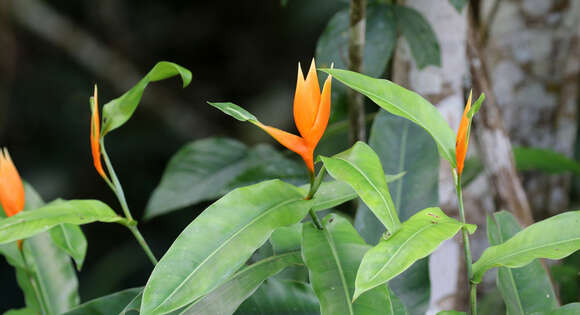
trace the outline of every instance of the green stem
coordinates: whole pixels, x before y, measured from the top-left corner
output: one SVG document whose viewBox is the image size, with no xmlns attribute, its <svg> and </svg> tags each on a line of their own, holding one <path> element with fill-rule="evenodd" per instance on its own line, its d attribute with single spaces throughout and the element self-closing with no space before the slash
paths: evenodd
<svg viewBox="0 0 580 315">
<path fill-rule="evenodd" d="M 470 307 L 472 315 L 476 315 L 477 313 L 476 305 L 477 301 L 476 296 L 476 284 L 471 282 L 473 275 L 472 258 L 467 227 L 465 226 L 466 222 L 465 212 L 463 202 L 462 194 L 461 177 L 457 173 L 455 169 L 453 172 L 455 183 L 459 209 L 461 222 L 464 224 L 462 228 L 462 235 L 464 247 L 464 251 L 467 270 L 467 278 L 469 282 L 470 288 Z"/>
<path fill-rule="evenodd" d="M 305 198 L 306 200 L 310 200 L 314 195 L 320 186 L 325 172 L 325 167 L 323 166 L 315 178 L 313 173 L 310 173 L 310 188 L 308 193 L 306 197 Z M 308 211 L 315 225 L 319 230 L 320 230 L 324 229 L 317 215 L 313 209 L 312 208 Z"/>
<path fill-rule="evenodd" d="M 28 277 L 30 284 L 33 289 L 35 295 L 41 309 L 41 313 L 44 314 L 48 314 L 48 308 L 42 294 L 39 291 L 37 280 L 27 260 L 24 251 L 24 247 L 23 249 L 24 244 L 22 244 L 22 246 L 19 250 L 23 261 L 25 266 L 25 271 Z"/>
<path fill-rule="evenodd" d="M 156 265 L 158 261 L 155 257 L 152 251 L 140 232 L 136 226 L 137 222 L 133 218 L 127 203 L 123 189 L 118 178 L 110 160 L 106 151 L 104 143 L 104 138 L 101 138 L 100 141 L 101 150 L 109 175 L 112 179 L 112 183 L 106 179 L 105 179 L 117 197 L 118 200 L 126 217 L 129 222 L 126 225 L 132 233 L 154 266 Z"/>
</svg>

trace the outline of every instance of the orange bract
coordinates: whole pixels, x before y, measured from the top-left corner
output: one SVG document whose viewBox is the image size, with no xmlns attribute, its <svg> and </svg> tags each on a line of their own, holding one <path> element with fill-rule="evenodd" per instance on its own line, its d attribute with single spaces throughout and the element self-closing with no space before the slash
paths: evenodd
<svg viewBox="0 0 580 315">
<path fill-rule="evenodd" d="M 301 137 L 292 134 L 273 127 L 268 126 L 258 123 L 257 125 L 273 137 L 284 146 L 300 155 L 305 162 L 310 172 L 314 173 L 313 153 L 327 126 L 330 114 L 331 98 L 331 81 L 332 77 L 329 75 L 324 84 L 322 94 L 321 94 L 316 71 L 316 66 L 313 59 L 305 80 L 299 63 L 298 68 L 298 74 L 294 100 L 294 120 Z"/>
<path fill-rule="evenodd" d="M 461 176 L 464 167 L 464 163 L 468 147 L 469 138 L 469 134 L 470 120 L 467 115 L 471 107 L 472 94 L 470 93 L 460 124 L 457 135 L 456 142 L 456 149 L 457 171 L 459 176 Z"/>
<path fill-rule="evenodd" d="M 92 106 L 91 111 L 92 111 L 91 120 L 91 132 L 90 139 L 92 155 L 95 168 L 100 175 L 104 178 L 106 178 L 106 175 L 102 166 L 101 158 L 100 145 L 100 120 L 98 108 L 98 95 L 97 86 L 95 86 L 94 91 L 93 101 L 91 105 Z"/>
<path fill-rule="evenodd" d="M 12 216 L 23 210 L 25 203 L 25 196 L 23 184 L 19 174 L 13 163 L 7 150 L 3 149 L 0 153 L 0 202 L 5 212 L 8 217 Z"/>
</svg>

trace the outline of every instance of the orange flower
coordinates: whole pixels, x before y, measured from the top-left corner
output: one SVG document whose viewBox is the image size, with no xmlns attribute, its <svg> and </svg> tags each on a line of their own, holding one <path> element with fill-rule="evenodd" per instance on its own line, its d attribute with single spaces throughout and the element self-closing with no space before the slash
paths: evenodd
<svg viewBox="0 0 580 315">
<path fill-rule="evenodd" d="M 94 95 L 92 99 L 91 106 L 92 115 L 91 116 L 91 132 L 90 139 L 92 155 L 94 163 L 94 166 L 97 171 L 103 178 L 107 178 L 107 177 L 102 166 L 101 158 L 100 145 L 100 120 L 98 108 L 98 92 L 96 84 L 94 90 Z"/>
<path fill-rule="evenodd" d="M 457 171 L 459 176 L 461 176 L 464 167 L 464 163 L 468 147 L 469 138 L 469 134 L 471 119 L 468 114 L 471 108 L 472 95 L 471 91 L 468 99 L 460 124 L 457 135 L 456 142 L 456 149 Z"/>
<path fill-rule="evenodd" d="M 0 153 L 0 202 L 5 212 L 8 217 L 12 216 L 23 210 L 25 203 L 25 196 L 23 184 L 18 172 L 14 165 L 10 156 L 7 150 L 3 149 Z"/>
<path fill-rule="evenodd" d="M 295 123 L 301 136 L 294 135 L 276 128 L 257 123 L 257 125 L 269 134 L 285 147 L 295 152 L 301 156 L 305 162 L 310 172 L 314 174 L 314 169 L 313 156 L 315 148 L 322 136 L 327 126 L 330 114 L 331 97 L 331 81 L 332 77 L 329 75 L 324 84 L 323 89 L 321 94 L 316 71 L 315 61 L 312 60 L 310 68 L 305 80 L 299 63 L 298 68 L 298 74 L 293 107 L 294 117 Z"/>
</svg>

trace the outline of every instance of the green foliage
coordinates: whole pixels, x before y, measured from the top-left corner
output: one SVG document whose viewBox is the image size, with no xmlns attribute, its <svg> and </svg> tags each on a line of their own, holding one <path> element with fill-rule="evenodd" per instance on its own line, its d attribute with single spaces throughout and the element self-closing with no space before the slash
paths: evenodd
<svg viewBox="0 0 580 315">
<path fill-rule="evenodd" d="M 82 304 L 67 312 L 63 315 L 102 315 L 117 314 L 121 313 L 132 300 L 142 292 L 143 288 L 139 287 L 140 288 L 131 288 L 95 299 Z"/>
<path fill-rule="evenodd" d="M 361 198 L 383 224 L 390 233 L 393 233 L 399 229 L 400 225 L 396 210 L 390 195 L 383 170 L 379 159 L 375 152 L 366 144 L 362 142 L 357 142 L 352 148 L 333 157 L 321 157 L 327 170 L 334 178 L 347 183 L 358 193 Z"/>
<path fill-rule="evenodd" d="M 53 243 L 63 250 L 74 259 L 78 271 L 81 270 L 85 258 L 87 247 L 87 241 L 84 234 L 79 226 L 68 223 L 62 223 L 49 230 Z"/>
<path fill-rule="evenodd" d="M 302 264 L 302 259 L 300 251 L 295 251 L 270 257 L 246 267 L 238 272 L 223 284 L 200 299 L 184 310 L 181 314 L 232 314 L 242 302 L 256 291 L 263 281 L 279 272 L 283 269 L 291 265 Z"/>
<path fill-rule="evenodd" d="M 530 170 L 539 170 L 550 173 L 560 173 L 570 171 L 574 172 L 576 174 L 580 174 L 580 163 L 552 150 L 547 149 L 519 147 L 515 147 L 513 150 L 516 163 L 517 169 L 521 171 Z"/>
<path fill-rule="evenodd" d="M 484 273 L 488 270 L 495 267 L 502 267 L 515 268 L 525 266 L 537 258 L 542 258 L 559 259 L 567 256 L 580 248 L 580 230 L 577 228 L 580 223 L 580 211 L 569 211 L 538 222 L 529 226 L 501 244 L 489 247 L 483 253 L 481 257 L 473 266 L 474 278 L 471 280 L 477 283 L 481 282 Z"/>
<path fill-rule="evenodd" d="M 449 3 L 459 12 L 457 13 L 461 13 L 463 9 L 468 2 L 468 0 L 449 0 Z"/>
<path fill-rule="evenodd" d="M 281 280 L 274 278 L 270 278 L 263 283 L 256 291 L 253 295 L 246 299 L 234 314 L 237 315 L 262 315 L 281 314 L 304 315 L 314 315 L 319 314 L 319 303 L 311 287 L 307 284 L 299 282 L 287 280 Z"/>
<path fill-rule="evenodd" d="M 444 241 L 452 237 L 464 226 L 461 222 L 449 217 L 440 208 L 427 208 L 414 215 L 406 221 L 398 231 L 382 240 L 365 254 L 362 261 L 356 277 L 356 287 L 354 299 L 358 298 L 363 293 L 387 282 L 405 270 L 416 261 L 430 254 Z M 476 226 L 467 224 L 470 234 L 475 231 Z"/>
<path fill-rule="evenodd" d="M 496 282 L 505 302 L 507 309 L 507 314 L 519 314 L 523 315 L 541 311 L 548 311 L 556 307 L 558 303 L 548 275 L 538 260 L 536 260 L 525 266 L 520 268 L 513 268 L 499 267 Z M 516 220 L 509 212 L 502 211 L 494 214 L 495 221 L 489 216 L 487 220 L 489 240 L 491 245 L 498 245 L 512 237 L 522 229 Z"/>
<path fill-rule="evenodd" d="M 393 114 L 409 119 L 423 128 L 430 134 L 438 145 L 439 152 L 442 157 L 448 160 L 452 167 L 456 167 L 455 146 L 455 135 L 439 111 L 430 103 L 418 94 L 402 87 L 387 80 L 369 77 L 358 73 L 340 69 L 324 69 L 322 70 L 330 74 L 336 79 L 353 89 L 365 95 L 378 105 Z"/>
<path fill-rule="evenodd" d="M 71 200 L 69 201 L 59 201 L 39 208 L 34 211 L 25 211 L 11 217 L 0 220 L 0 243 L 6 243 L 27 238 L 50 229 L 61 224 L 67 223 L 78 225 L 94 222 L 122 222 L 124 219 L 120 217 L 109 207 L 100 201 L 94 200 Z"/>
<path fill-rule="evenodd" d="M 308 175 L 303 165 L 288 159 L 268 145 L 261 145 L 251 148 L 236 140 L 225 138 L 208 138 L 188 143 L 182 147 L 171 159 L 167 166 L 160 183 L 153 193 L 148 203 L 145 213 L 145 218 L 150 218 L 160 215 L 207 200 L 216 199 L 233 189 L 266 180 L 279 178 L 296 184 L 306 182 Z"/>
<path fill-rule="evenodd" d="M 548 311 L 542 312 L 537 312 L 530 315 L 575 315 L 580 313 L 580 303 L 571 303 Z"/>
<path fill-rule="evenodd" d="M 299 251 L 301 247 L 302 229 L 302 222 L 294 225 L 286 227 L 279 227 L 271 234 L 270 239 L 270 243 L 272 246 L 274 253 L 279 255 L 280 254 L 297 250 Z"/>
<path fill-rule="evenodd" d="M 103 106 L 103 117 L 102 136 L 113 130 L 118 128 L 127 122 L 133 114 L 137 107 L 142 97 L 144 90 L 150 82 L 154 82 L 166 79 L 180 74 L 183 84 L 185 88 L 191 81 L 192 76 L 190 71 L 174 63 L 163 61 L 157 63 L 144 78 L 139 81 L 136 85 L 119 97 L 112 100 Z"/>
<path fill-rule="evenodd" d="M 234 190 L 214 203 L 185 228 L 153 270 L 145 289 L 141 309 L 141 314 L 153 314 L 167 312 L 180 308 L 210 292 L 229 278 L 269 237 L 274 229 L 298 223 L 308 212 L 310 204 L 294 186 L 277 180 L 273 180 Z"/>
<path fill-rule="evenodd" d="M 406 175 L 399 180 L 389 184 L 389 189 L 392 193 L 394 203 L 400 218 L 404 221 L 421 209 L 437 206 L 438 202 L 439 160 L 436 145 L 428 134 L 420 127 L 405 119 L 391 114 L 381 109 L 376 117 L 370 132 L 369 144 L 377 152 L 385 171 L 389 173 L 406 172 Z M 428 308 L 430 293 L 430 285 L 428 259 L 421 259 L 400 275 L 390 281 L 389 286 L 404 303 L 411 314 L 424 314 Z M 384 227 L 365 205 L 361 203 L 356 213 L 355 226 L 361 235 L 369 244 L 376 245 L 385 231 Z"/>
<path fill-rule="evenodd" d="M 363 63 L 363 73 L 375 77 L 383 74 L 392 55 L 396 42 L 397 37 L 394 11 L 392 6 L 383 4 L 372 4 L 367 6 L 366 11 L 366 22 L 365 45 Z M 350 24 L 349 17 L 349 9 L 347 8 L 338 12 L 331 18 L 317 43 L 316 50 L 316 59 L 318 66 L 325 67 L 330 67 L 333 62 L 336 68 L 348 68 L 348 52 Z"/>
<path fill-rule="evenodd" d="M 319 230 L 311 223 L 304 224 L 302 250 L 305 263 L 308 267 L 313 288 L 319 300 L 322 314 L 405 314 L 404 307 L 400 301 L 393 296 L 385 285 L 376 288 L 366 293 L 353 303 L 352 300 L 356 271 L 359 266 L 361 257 L 370 248 L 347 220 L 331 213 L 323 221 L 324 230 Z"/>
<path fill-rule="evenodd" d="M 419 69 L 422 69 L 428 65 L 441 66 L 441 52 L 438 40 L 429 22 L 425 19 L 421 13 L 414 9 L 406 6 L 394 5 L 398 31 L 404 36 L 408 43 L 413 57 Z"/>
<path fill-rule="evenodd" d="M 248 121 L 254 123 L 258 122 L 258 120 L 255 116 L 236 104 L 229 102 L 207 102 L 208 104 L 213 106 L 217 108 L 226 114 L 240 121 Z"/>
</svg>

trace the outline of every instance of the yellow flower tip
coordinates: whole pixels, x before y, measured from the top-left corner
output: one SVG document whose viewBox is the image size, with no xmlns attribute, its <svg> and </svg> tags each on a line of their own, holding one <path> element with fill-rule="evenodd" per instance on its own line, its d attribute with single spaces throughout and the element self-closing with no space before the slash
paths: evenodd
<svg viewBox="0 0 580 315">
<path fill-rule="evenodd" d="M 100 120 L 98 106 L 98 92 L 97 85 L 95 85 L 94 90 L 92 106 L 91 111 L 92 111 L 91 120 L 91 133 L 90 135 L 91 151 L 93 159 L 93 163 L 95 168 L 101 177 L 107 178 L 106 174 L 103 168 L 101 160 L 100 143 Z"/>
<path fill-rule="evenodd" d="M 25 201 L 25 194 L 23 184 L 19 174 L 7 150 L 5 148 L 0 151 L 0 202 L 5 212 L 8 217 L 13 216 L 24 209 Z"/>
</svg>

